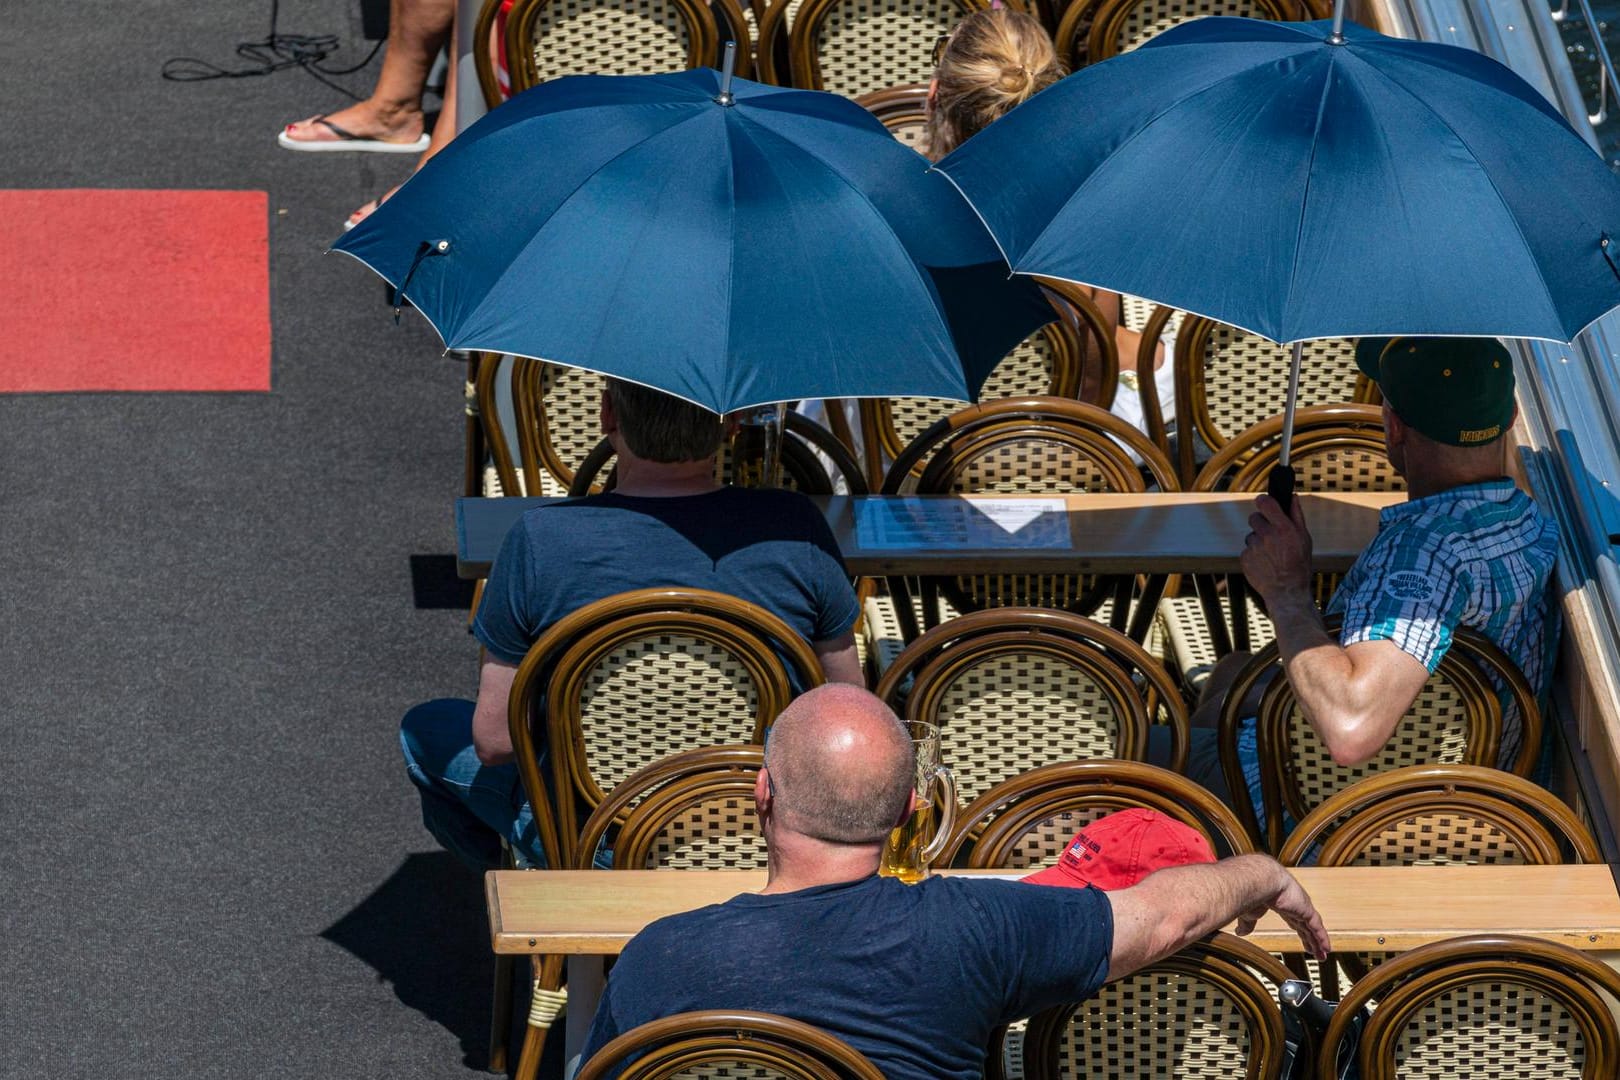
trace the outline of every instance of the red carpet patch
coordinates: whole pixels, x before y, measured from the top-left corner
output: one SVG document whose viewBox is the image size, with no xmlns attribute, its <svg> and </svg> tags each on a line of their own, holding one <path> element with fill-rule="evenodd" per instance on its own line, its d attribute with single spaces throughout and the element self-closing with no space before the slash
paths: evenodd
<svg viewBox="0 0 1620 1080">
<path fill-rule="evenodd" d="M 78 190 L 0 190 L 0 220 L 6 221 L 5 272 L 0 274 L 0 392 L 123 391 L 269 391 L 270 385 L 267 194 L 255 191 Z"/>
</svg>

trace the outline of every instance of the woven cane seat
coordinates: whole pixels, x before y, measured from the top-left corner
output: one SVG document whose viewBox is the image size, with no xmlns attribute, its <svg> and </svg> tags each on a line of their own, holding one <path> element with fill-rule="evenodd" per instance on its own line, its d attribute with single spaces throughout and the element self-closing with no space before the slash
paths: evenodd
<svg viewBox="0 0 1620 1080">
<path fill-rule="evenodd" d="M 1527 1075 L 1550 1080 L 1579 1080 L 1583 1075 L 1585 1044 L 1567 1009 L 1553 998 L 1528 986 L 1496 981 L 1466 985 L 1441 994 L 1428 1002 L 1398 1036 L 1395 1051 L 1402 1078 L 1443 1080 L 1467 1075 L 1473 1080 L 1523 1080 Z"/>
<path fill-rule="evenodd" d="M 1620 975 L 1598 960 L 1560 943 L 1507 935 L 1480 935 L 1433 943 L 1390 959 L 1350 988 L 1317 1054 L 1319 1067 L 1338 1051 L 1351 1013 L 1371 1007 L 1370 1017 L 1357 1044 L 1360 1075 L 1365 1080 L 1438 1080 L 1457 1076 L 1490 1080 L 1596 1080 L 1620 1073 L 1620 1033 L 1614 1014 L 1620 1003 Z"/>
<path fill-rule="evenodd" d="M 738 41 L 737 73 L 747 76 L 752 70 L 747 18 L 732 0 L 717 0 L 712 4 L 689 0 L 517 0 L 508 16 L 505 45 L 511 63 L 513 91 L 527 89 L 545 80 L 580 74 L 634 75 L 659 73 L 718 63 L 721 33 Z"/>
<path fill-rule="evenodd" d="M 920 154 L 925 152 L 928 84 L 921 82 L 893 86 L 857 97 L 857 103 L 877 117 L 897 139 Z"/>
<path fill-rule="evenodd" d="M 702 745 L 751 741 L 754 731 L 759 699 L 744 664 L 733 654 L 711 642 L 680 634 L 661 634 L 656 637 L 628 642 L 602 658 L 587 675 L 580 701 L 586 751 L 592 774 L 604 788 L 617 784 L 641 766 L 677 751 Z M 702 701 L 705 707 L 699 715 L 648 709 L 648 701 Z"/>
<path fill-rule="evenodd" d="M 1174 744 L 1185 748 L 1186 711 L 1167 674 L 1136 642 L 1106 626 L 1068 613 L 1029 609 L 968 613 L 929 630 L 907 647 L 880 679 L 875 692 L 910 721 L 924 721 L 939 726 L 943 759 L 955 775 L 960 798 L 970 802 L 1004 780 L 1046 764 L 1103 758 L 1140 760 L 1145 756 L 1149 718 L 1160 713 L 1175 732 Z"/>
<path fill-rule="evenodd" d="M 1064 760 L 1116 757 L 1120 741 L 1121 706 L 1116 687 L 1107 685 L 1085 670 L 1054 662 L 1050 656 L 1015 653 L 990 656 L 962 667 L 938 692 L 938 703 L 929 718 L 940 726 L 942 758 L 953 767 L 961 797 L 970 801 L 1001 780 L 1039 765 Z M 930 688 L 914 688 L 913 695 Z"/>
<path fill-rule="evenodd" d="M 1025 1075 L 1033 1080 L 1079 1077 L 1095 1080 L 1137 1080 L 1144 1077 L 1204 1078 L 1230 1080 L 1235 1077 L 1274 1075 L 1283 1049 L 1283 1016 L 1267 985 L 1289 976 L 1278 961 L 1245 942 L 1222 933 L 1106 986 L 1089 1000 L 1040 1013 L 1031 1019 L 1025 1042 Z"/>
<path fill-rule="evenodd" d="M 638 1027 L 607 1044 L 582 1065 L 576 1080 L 602 1080 L 611 1075 L 628 1080 L 666 1080 L 681 1078 L 757 1080 L 883 1080 L 883 1075 L 870 1061 L 839 1039 L 808 1024 L 776 1015 L 728 1009 L 674 1014 Z"/>
<path fill-rule="evenodd" d="M 1258 19 L 1281 20 L 1296 17 L 1296 10 L 1290 0 L 1104 0 L 1096 9 L 1087 45 L 1087 60 L 1094 62 L 1135 49 L 1166 30 L 1182 22 L 1205 16 L 1232 16 Z"/>
<path fill-rule="evenodd" d="M 479 367 L 477 389 L 478 411 L 492 458 L 483 475 L 485 496 L 504 494 L 558 496 L 566 494 L 576 474 L 601 439 L 600 410 L 603 380 L 598 374 L 523 357 L 505 358 L 486 353 Z M 503 384 L 510 387 L 516 454 L 501 419 L 500 392 Z"/>
<path fill-rule="evenodd" d="M 900 84 L 926 82 L 933 76 L 933 45 L 977 6 L 967 0 L 806 0 L 790 24 L 789 51 L 792 85 L 806 89 L 817 89 L 857 97 Z"/>
<path fill-rule="evenodd" d="M 557 855 L 547 862 L 556 867 L 571 861 L 581 815 L 606 801 L 608 792 L 646 766 L 679 751 L 725 744 L 760 743 L 767 726 L 794 695 L 795 687 L 807 688 L 823 682 L 820 666 L 808 644 L 777 616 L 721 594 L 692 589 L 651 589 L 617 595 L 585 606 L 548 628 L 530 650 L 514 679 L 510 709 L 531 722 L 513 725 L 517 764 L 533 806 L 555 802 Z M 533 726 L 545 722 L 552 772 L 550 787 L 540 777 Z"/>
</svg>

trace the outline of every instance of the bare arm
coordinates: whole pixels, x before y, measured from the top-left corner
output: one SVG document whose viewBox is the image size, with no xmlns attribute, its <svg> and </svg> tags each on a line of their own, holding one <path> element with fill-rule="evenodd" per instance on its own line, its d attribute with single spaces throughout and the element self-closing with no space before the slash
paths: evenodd
<svg viewBox="0 0 1620 1080">
<path fill-rule="evenodd" d="M 812 648 L 822 665 L 827 681 L 833 683 L 846 683 L 864 687 L 866 682 L 857 652 L 853 629 L 836 638 L 812 643 Z"/>
<path fill-rule="evenodd" d="M 499 765 L 513 760 L 514 753 L 508 721 L 508 698 L 518 667 L 494 658 L 486 658 L 481 669 L 479 690 L 472 725 L 473 744 L 478 758 L 484 765 Z"/>
<path fill-rule="evenodd" d="M 1241 560 L 1246 577 L 1264 599 L 1276 629 L 1281 659 L 1299 703 L 1336 762 L 1349 766 L 1367 761 L 1383 747 L 1429 677 L 1424 665 L 1389 640 L 1366 641 L 1343 647 L 1327 633 L 1311 594 L 1310 569 L 1311 543 L 1298 498 L 1290 518 L 1270 496 L 1261 495 L 1250 519 L 1252 530 Z"/>
<path fill-rule="evenodd" d="M 1113 910 L 1114 932 L 1108 977 L 1110 982 L 1167 956 L 1236 919 L 1238 934 L 1248 934 L 1265 910 L 1275 910 L 1299 935 L 1309 952 L 1320 961 L 1330 949 L 1330 939 L 1306 892 L 1276 860 L 1264 855 L 1243 855 L 1218 862 L 1169 868 L 1153 873 L 1134 886 L 1106 894 Z"/>
</svg>

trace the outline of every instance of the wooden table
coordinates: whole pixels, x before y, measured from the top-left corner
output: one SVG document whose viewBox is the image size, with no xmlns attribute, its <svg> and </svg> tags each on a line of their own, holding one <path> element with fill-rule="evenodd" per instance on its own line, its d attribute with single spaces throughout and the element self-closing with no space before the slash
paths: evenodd
<svg viewBox="0 0 1620 1080">
<path fill-rule="evenodd" d="M 850 573 L 862 576 L 1000 573 L 1236 573 L 1254 497 L 1246 494 L 1148 493 L 1061 496 L 1067 519 L 1067 547 L 1018 547 L 1012 535 L 991 527 L 970 529 L 978 547 L 942 540 L 905 546 L 865 544 L 857 520 L 865 505 L 900 497 L 818 497 Z M 1302 500 L 1313 535 L 1315 568 L 1326 573 L 1345 571 L 1376 532 L 1380 509 L 1403 500 L 1405 495 L 1389 493 L 1304 494 Z M 456 505 L 458 574 L 469 579 L 485 576 L 508 530 L 525 511 L 548 501 L 536 498 L 459 498 Z M 899 505 L 924 519 L 958 518 L 985 504 L 1031 497 L 971 496 L 906 497 Z"/>
<path fill-rule="evenodd" d="M 1522 934 L 1554 940 L 1588 951 L 1620 950 L 1620 893 L 1609 865 L 1566 866 L 1406 867 L 1301 868 L 1295 872 L 1319 909 L 1336 948 L 1357 951 L 1400 951 L 1455 936 L 1487 932 Z M 764 871 L 493 871 L 485 874 L 492 947 L 499 954 L 568 954 L 569 1006 L 565 1036 L 565 1052 L 570 1058 L 581 1050 L 604 983 L 602 956 L 618 954 L 634 935 L 657 918 L 724 901 L 765 885 Z M 1274 915 L 1266 915 L 1250 939 L 1274 952 L 1302 952 L 1301 940 Z M 1006 876 L 994 871 L 947 871 L 980 876 Z"/>
<path fill-rule="evenodd" d="M 1317 906 L 1337 948 L 1354 951 L 1398 951 L 1460 935 L 1487 932 L 1524 934 L 1554 940 L 1585 950 L 1620 950 L 1620 894 L 1607 864 L 1552 866 L 1487 866 L 1302 868 L 1294 872 Z M 664 916 L 718 902 L 764 887 L 764 871 L 491 871 L 485 878 L 493 950 L 505 954 L 616 954 L 645 924 Z M 1274 915 L 1265 916 L 1251 939 L 1272 952 L 1302 952 L 1300 939 Z M 1005 876 L 996 871 L 950 871 L 977 876 Z"/>
</svg>

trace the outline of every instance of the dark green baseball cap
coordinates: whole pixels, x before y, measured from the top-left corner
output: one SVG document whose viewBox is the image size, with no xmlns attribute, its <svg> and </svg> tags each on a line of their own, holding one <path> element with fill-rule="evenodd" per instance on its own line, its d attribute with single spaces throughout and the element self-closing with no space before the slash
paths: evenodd
<svg viewBox="0 0 1620 1080">
<path fill-rule="evenodd" d="M 1437 442 L 1458 446 L 1484 445 L 1501 436 L 1513 422 L 1515 409 L 1513 364 L 1509 353 L 1497 339 L 1482 338 L 1406 336 L 1360 339 L 1355 351 L 1359 370 L 1378 383 L 1386 401 L 1403 422 Z"/>
</svg>

